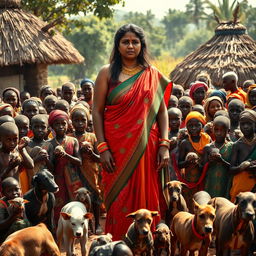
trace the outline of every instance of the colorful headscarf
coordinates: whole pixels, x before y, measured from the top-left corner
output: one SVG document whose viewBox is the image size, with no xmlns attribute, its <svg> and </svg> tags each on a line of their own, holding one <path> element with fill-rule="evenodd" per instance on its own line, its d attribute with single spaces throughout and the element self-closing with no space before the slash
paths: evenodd
<svg viewBox="0 0 256 256">
<path fill-rule="evenodd" d="M 226 98 L 227 96 L 226 92 L 222 90 L 215 90 L 211 92 L 209 96 L 212 97 L 212 96 L 216 96 L 222 99 L 223 103 L 225 104 L 227 100 Z"/>
<path fill-rule="evenodd" d="M 185 124 L 187 125 L 188 121 L 192 119 L 196 119 L 202 123 L 204 126 L 206 123 L 206 121 L 204 116 L 200 113 L 196 111 L 191 111 L 193 112 L 190 112 L 187 116 L 185 120 Z"/>
<path fill-rule="evenodd" d="M 254 85 L 249 86 L 247 93 L 246 100 L 246 105 L 251 108 L 254 107 L 250 102 L 249 97 L 250 92 L 254 89 L 256 88 L 256 84 L 252 84 Z"/>
<path fill-rule="evenodd" d="M 66 120 L 68 123 L 69 121 L 69 117 L 67 113 L 61 110 L 52 110 L 54 111 L 50 111 L 52 112 L 50 113 L 48 121 L 49 121 L 49 125 L 52 126 L 54 122 L 55 121 L 60 118 L 62 118 Z"/>
<path fill-rule="evenodd" d="M 223 110 L 224 110 L 224 106 L 223 102 L 220 97 L 216 96 L 212 96 L 212 97 L 206 99 L 205 103 L 204 104 L 204 108 L 206 117 L 206 121 L 208 122 L 213 120 L 214 117 L 210 116 L 209 111 L 209 107 L 211 102 L 215 100 L 219 102 L 221 105 Z"/>
<path fill-rule="evenodd" d="M 6 108 L 10 107 L 12 112 L 12 117 L 14 118 L 17 114 L 11 105 L 7 103 L 3 103 L 5 104 L 0 104 L 0 112 Z"/>
<path fill-rule="evenodd" d="M 17 104 L 16 108 L 17 108 L 21 107 L 20 94 L 19 90 L 13 87 L 9 87 L 5 89 L 4 89 L 2 93 L 2 97 L 4 98 L 4 94 L 8 91 L 10 90 L 14 92 L 15 92 L 15 93 L 17 96 L 18 101 Z"/>
<path fill-rule="evenodd" d="M 189 95 L 192 99 L 194 99 L 194 95 L 193 97 L 195 91 L 199 88 L 204 88 L 206 92 L 208 90 L 208 86 L 203 82 L 197 81 L 195 83 L 194 82 L 190 88 Z"/>
<path fill-rule="evenodd" d="M 86 83 L 91 83 L 93 87 L 95 84 L 91 79 L 85 78 L 82 80 L 81 79 L 80 86 L 81 86 Z"/>
<path fill-rule="evenodd" d="M 81 110 L 85 112 L 86 113 L 87 121 L 90 119 L 90 110 L 83 105 L 82 103 L 79 103 L 75 105 L 74 106 L 70 111 L 70 117 L 72 118 L 73 113 L 77 110 Z"/>
</svg>

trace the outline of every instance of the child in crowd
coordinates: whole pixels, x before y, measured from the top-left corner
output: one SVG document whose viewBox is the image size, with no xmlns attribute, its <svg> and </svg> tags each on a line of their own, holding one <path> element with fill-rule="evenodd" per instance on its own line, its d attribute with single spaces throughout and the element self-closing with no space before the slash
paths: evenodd
<svg viewBox="0 0 256 256">
<path fill-rule="evenodd" d="M 212 96 L 212 97 L 206 99 L 204 104 L 204 108 L 206 117 L 206 121 L 209 122 L 213 121 L 214 116 L 217 111 L 220 110 L 224 110 L 224 105 L 221 99 L 222 98 L 220 98 L 216 96 Z"/>
<path fill-rule="evenodd" d="M 86 78 L 81 81 L 80 85 L 82 92 L 83 97 L 81 99 L 87 102 L 90 106 L 91 109 L 92 105 L 93 99 L 94 86 L 94 82 L 91 80 Z"/>
<path fill-rule="evenodd" d="M 239 122 L 241 131 L 244 136 L 234 143 L 231 156 L 231 164 L 230 171 L 234 176 L 231 190 L 230 191 L 231 199 L 234 203 L 236 195 L 240 192 L 243 192 L 255 190 L 256 180 L 255 172 L 256 170 L 256 136 L 255 132 L 256 124 L 256 114 L 253 110 L 247 109 L 240 114 L 240 118 Z"/>
<path fill-rule="evenodd" d="M 0 244 L 5 240 L 8 235 L 14 232 L 27 227 L 29 226 L 29 222 L 25 219 L 21 219 L 22 209 L 19 207 L 9 207 L 10 205 L 9 200 L 11 200 L 21 196 L 21 192 L 20 187 L 18 182 L 15 178 L 11 177 L 8 177 L 3 180 L 1 185 L 2 187 L 2 193 L 3 197 L 0 200 Z"/>
<path fill-rule="evenodd" d="M 15 123 L 14 118 L 13 118 L 8 115 L 3 115 L 5 116 L 0 116 L 0 125 L 6 122 L 11 122 Z"/>
<path fill-rule="evenodd" d="M 244 81 L 244 82 L 242 86 L 243 91 L 247 93 L 248 91 L 248 89 L 250 86 L 255 84 L 255 81 L 253 80 L 248 80 Z"/>
<path fill-rule="evenodd" d="M 16 88 L 12 87 L 9 87 L 5 89 L 2 94 L 3 102 L 11 105 L 17 114 L 20 110 L 20 94 L 18 90 Z"/>
<path fill-rule="evenodd" d="M 82 158 L 81 175 L 82 180 L 86 188 L 90 190 L 92 197 L 92 201 L 93 211 L 95 218 L 95 233 L 98 234 L 102 233 L 102 229 L 99 222 L 100 212 L 100 206 L 102 202 L 100 189 L 99 182 L 99 167 L 100 157 L 96 145 L 96 139 L 95 134 L 87 132 L 86 133 L 87 123 L 90 115 L 89 110 L 85 108 L 82 104 L 79 104 L 74 106 L 70 113 L 73 126 L 75 130 L 71 136 L 77 138 L 80 148 L 80 153 Z"/>
<path fill-rule="evenodd" d="M 189 95 L 194 101 L 194 104 L 198 104 L 202 105 L 204 104 L 204 100 L 206 96 L 207 90 L 208 92 L 208 86 L 203 82 L 197 81 L 191 86 L 190 90 Z"/>
<path fill-rule="evenodd" d="M 178 106 L 178 99 L 175 95 L 171 95 L 171 96 L 168 103 L 168 109 L 170 108 L 174 108 L 172 107 L 177 108 Z"/>
<path fill-rule="evenodd" d="M 239 125 L 239 117 L 242 111 L 244 111 L 245 107 L 244 103 L 241 101 L 237 99 L 233 99 L 228 105 L 228 111 L 231 122 L 231 124 L 230 133 L 229 133 L 231 141 L 233 141 L 233 142 L 237 140 L 236 131 L 236 130 L 240 130 Z"/>
<path fill-rule="evenodd" d="M 247 106 L 252 109 L 255 108 L 256 104 L 256 84 L 251 85 L 248 89 L 246 103 Z"/>
<path fill-rule="evenodd" d="M 34 167 L 33 161 L 26 151 L 25 146 L 27 146 L 26 142 L 21 140 L 19 143 L 19 132 L 18 128 L 15 123 L 9 122 L 5 122 L 0 127 L 0 141 L 2 145 L 0 149 L 0 180 L 1 180 L 7 177 L 13 177 L 19 181 L 19 166 L 23 166 L 31 169 Z"/>
<path fill-rule="evenodd" d="M 175 84 L 173 84 L 172 93 L 172 95 L 177 97 L 178 99 L 179 100 L 183 95 L 184 97 L 184 89 L 181 85 Z"/>
<path fill-rule="evenodd" d="M 69 108 L 70 108 L 69 104 L 66 100 L 62 99 L 61 99 L 57 101 L 54 108 L 56 110 L 61 110 L 67 113 L 68 115 L 69 113 Z"/>
<path fill-rule="evenodd" d="M 222 89 L 218 90 L 214 90 L 210 93 L 209 98 L 215 96 L 219 97 L 222 101 L 223 105 L 222 103 L 223 107 L 225 105 L 227 100 L 226 97 L 227 96 L 226 92 Z"/>
<path fill-rule="evenodd" d="M 55 133 L 55 137 L 50 141 L 50 145 L 48 151 L 50 158 L 51 163 L 53 163 L 53 172 L 56 182 L 59 187 L 59 192 L 56 193 L 56 204 L 54 216 L 56 222 L 58 220 L 61 208 L 70 200 L 74 200 L 75 196 L 74 192 L 82 186 L 78 173 L 78 169 L 82 164 L 79 151 L 79 144 L 76 138 L 71 137 L 66 135 L 68 127 L 69 117 L 67 113 L 63 111 L 59 110 L 53 110 L 49 116 L 49 124 Z"/>
<path fill-rule="evenodd" d="M 199 112 L 191 111 L 187 116 L 185 121 L 188 133 L 188 137 L 183 140 L 179 145 L 178 166 L 179 169 L 185 169 L 180 174 L 177 169 L 176 174 L 181 176 L 182 180 L 187 184 L 187 187 L 183 189 L 185 199 L 188 204 L 188 208 L 191 210 L 193 209 L 192 198 L 193 194 L 197 192 L 202 188 L 202 184 L 205 173 L 205 169 L 202 173 L 201 170 L 200 165 L 202 161 L 203 150 L 205 146 L 211 142 L 210 136 L 203 131 L 203 127 L 206 123 L 205 119 Z M 193 154 L 190 153 L 193 152 Z"/>
<path fill-rule="evenodd" d="M 228 117 L 223 116 L 219 116 L 214 118 L 213 125 L 213 132 L 215 139 L 215 141 L 209 144 L 204 147 L 203 160 L 203 165 L 209 163 L 205 179 L 205 185 L 204 190 L 208 192 L 212 197 L 229 197 L 229 192 L 231 181 L 231 176 L 229 172 L 231 155 L 232 145 L 233 143 L 228 141 L 227 137 L 230 127 L 230 121 Z"/>
<path fill-rule="evenodd" d="M 48 115 L 49 115 L 51 111 L 55 109 L 56 104 L 58 100 L 56 96 L 52 95 L 48 95 L 50 96 L 47 96 L 44 98 L 43 105 Z"/>
<path fill-rule="evenodd" d="M 13 108 L 10 104 L 4 103 L 2 104 L 0 104 L 0 116 L 8 115 L 14 118 L 17 115 Z"/>
<path fill-rule="evenodd" d="M 62 99 L 66 100 L 68 103 L 70 108 L 72 108 L 73 107 L 75 103 L 74 99 L 75 91 L 75 85 L 73 83 L 69 82 L 68 82 L 62 85 Z"/>
<path fill-rule="evenodd" d="M 199 104 L 196 104 L 192 106 L 192 111 L 196 111 L 203 115 L 204 117 L 205 115 L 205 111 L 203 106 Z"/>
<path fill-rule="evenodd" d="M 43 102 L 46 97 L 51 95 L 55 95 L 55 93 L 53 89 L 52 90 L 51 86 L 47 85 L 45 85 L 41 87 L 40 90 L 40 98 L 42 102 Z"/>
<path fill-rule="evenodd" d="M 182 114 L 182 122 L 180 126 L 180 128 L 185 128 L 185 120 L 187 116 L 192 110 L 193 101 L 190 97 L 186 96 L 184 96 L 180 98 L 178 104 L 178 108 L 181 110 Z"/>
<path fill-rule="evenodd" d="M 25 91 L 21 91 L 23 92 L 20 92 L 20 97 L 21 104 L 22 106 L 23 102 L 31 97 L 29 92 Z"/>
<path fill-rule="evenodd" d="M 30 170 L 27 170 L 29 183 L 29 184 L 31 188 L 31 185 L 32 177 L 39 171 L 45 168 L 51 170 L 49 171 L 53 171 L 53 166 L 49 158 L 48 151 L 50 144 L 49 142 L 45 140 L 45 138 L 48 132 L 48 116 L 44 114 L 39 114 L 34 116 L 31 120 L 31 128 L 34 135 L 31 139 L 26 148 L 29 154 L 34 161 L 34 168 Z"/>
</svg>

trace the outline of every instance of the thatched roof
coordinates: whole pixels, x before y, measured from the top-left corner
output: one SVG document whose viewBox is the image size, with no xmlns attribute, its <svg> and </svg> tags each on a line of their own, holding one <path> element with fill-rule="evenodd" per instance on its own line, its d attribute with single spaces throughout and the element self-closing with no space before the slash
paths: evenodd
<svg viewBox="0 0 256 256">
<path fill-rule="evenodd" d="M 174 83 L 180 84 L 187 88 L 188 88 L 191 82 L 195 81 L 196 76 L 200 73 L 207 72 L 210 76 L 212 80 L 212 84 L 218 87 L 222 87 L 222 75 L 229 71 L 235 71 L 238 75 L 240 84 L 249 79 L 253 79 L 256 80 L 256 43 L 246 32 L 246 28 L 240 23 L 227 22 L 219 24 L 215 30 L 215 34 L 209 41 L 202 45 L 196 50 L 187 56 L 185 58 L 181 63 L 177 65 L 175 69 L 171 72 L 170 76 Z"/>
<path fill-rule="evenodd" d="M 69 41 L 66 40 L 61 34 L 56 31 L 52 33 L 51 29 L 46 31 L 45 27 L 47 24 L 34 15 L 25 12 L 20 9 L 20 0 L 0 0 L 0 66 L 19 65 L 39 63 L 52 64 L 73 64 L 82 62 L 84 59 Z"/>
</svg>

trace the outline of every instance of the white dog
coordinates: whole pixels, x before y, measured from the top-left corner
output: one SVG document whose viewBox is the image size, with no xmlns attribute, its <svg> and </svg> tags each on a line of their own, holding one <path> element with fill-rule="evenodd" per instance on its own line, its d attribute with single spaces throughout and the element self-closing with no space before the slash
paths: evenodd
<svg viewBox="0 0 256 256">
<path fill-rule="evenodd" d="M 86 256 L 86 247 L 85 247 L 88 237 L 88 219 L 91 219 L 93 217 L 92 213 L 88 213 L 86 208 L 82 202 L 74 201 L 67 204 L 63 207 L 61 211 L 60 216 L 58 223 L 57 234 L 57 239 L 59 248 L 61 249 L 61 244 L 63 240 L 66 253 L 67 256 L 75 255 L 74 252 L 74 243 L 75 239 L 79 239 L 80 243 L 82 256 Z"/>
</svg>

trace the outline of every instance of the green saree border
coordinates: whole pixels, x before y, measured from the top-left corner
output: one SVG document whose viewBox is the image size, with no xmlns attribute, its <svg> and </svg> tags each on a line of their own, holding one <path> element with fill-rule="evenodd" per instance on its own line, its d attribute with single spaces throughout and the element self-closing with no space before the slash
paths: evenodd
<svg viewBox="0 0 256 256">
<path fill-rule="evenodd" d="M 151 107 L 148 115 L 147 122 L 144 123 L 144 127 L 140 138 L 138 141 L 137 147 L 133 154 L 120 174 L 115 183 L 117 183 L 112 187 L 105 200 L 105 204 L 108 211 L 111 205 L 115 200 L 120 192 L 126 185 L 128 181 L 134 172 L 139 162 L 145 151 L 147 144 L 150 131 L 156 119 L 157 114 L 161 103 L 164 96 L 164 92 L 167 85 L 168 85 L 169 81 L 163 77 L 161 77 L 159 82 L 160 84 L 157 89 L 153 103 Z"/>
<path fill-rule="evenodd" d="M 111 105 L 116 97 L 119 95 L 135 82 L 138 78 L 145 70 L 142 70 L 133 76 L 129 78 L 120 84 L 115 88 L 113 89 L 107 98 L 107 103 Z"/>
</svg>

